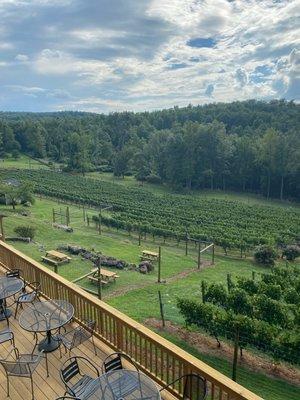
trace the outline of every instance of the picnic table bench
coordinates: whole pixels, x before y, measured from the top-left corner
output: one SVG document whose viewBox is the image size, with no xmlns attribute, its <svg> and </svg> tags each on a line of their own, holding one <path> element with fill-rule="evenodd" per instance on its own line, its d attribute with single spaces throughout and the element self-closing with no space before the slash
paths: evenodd
<svg viewBox="0 0 300 400">
<path fill-rule="evenodd" d="M 119 276 L 118 274 L 112 271 L 107 270 L 103 268 L 100 268 L 100 280 L 101 284 L 105 285 L 111 282 L 116 282 L 116 279 L 120 277 Z M 89 280 L 93 282 L 97 282 L 98 284 L 99 279 L 98 272 L 98 268 L 96 268 L 91 271 L 91 275 L 89 276 L 88 277 Z"/>
<path fill-rule="evenodd" d="M 42 257 L 42 261 L 56 266 L 63 263 L 69 263 L 72 258 L 65 254 L 54 250 L 51 250 L 46 252 L 46 256 L 44 256 Z"/>
<path fill-rule="evenodd" d="M 156 252 L 145 250 L 143 252 L 142 250 L 141 260 L 145 260 L 154 261 L 158 260 L 159 254 Z"/>
</svg>

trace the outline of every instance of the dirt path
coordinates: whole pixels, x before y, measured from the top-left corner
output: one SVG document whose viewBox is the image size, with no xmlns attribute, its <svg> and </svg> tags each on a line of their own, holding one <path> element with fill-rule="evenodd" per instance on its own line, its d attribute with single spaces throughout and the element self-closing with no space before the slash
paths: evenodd
<svg viewBox="0 0 300 400">
<path fill-rule="evenodd" d="M 115 297 L 123 295 L 130 291 L 138 289 L 141 289 L 154 284 L 156 282 L 144 282 L 146 283 L 142 283 L 134 285 L 130 285 L 130 287 L 126 287 L 115 290 L 104 296 L 104 300 L 108 300 Z M 203 270 L 204 267 L 207 267 L 211 265 L 209 264 L 201 267 L 199 271 L 197 268 L 193 268 L 187 269 L 171 277 L 170 277 L 162 282 L 166 284 L 175 282 L 192 274 L 192 273 Z"/>
<path fill-rule="evenodd" d="M 225 358 L 231 361 L 233 356 L 233 348 L 226 343 L 222 343 L 220 348 L 217 347 L 217 343 L 213 338 L 197 332 L 192 332 L 183 327 L 179 326 L 168 321 L 166 321 L 166 328 L 161 328 L 161 321 L 152 318 L 145 321 L 145 324 L 162 332 L 165 331 L 183 340 L 201 353 L 207 354 L 221 358 Z M 243 350 L 243 357 L 239 359 L 239 365 L 244 366 L 255 372 L 262 372 L 269 376 L 283 379 L 295 385 L 295 384 L 300 386 L 300 370 L 294 367 L 284 363 L 276 364 L 270 360 L 255 354 L 247 350 Z"/>
</svg>

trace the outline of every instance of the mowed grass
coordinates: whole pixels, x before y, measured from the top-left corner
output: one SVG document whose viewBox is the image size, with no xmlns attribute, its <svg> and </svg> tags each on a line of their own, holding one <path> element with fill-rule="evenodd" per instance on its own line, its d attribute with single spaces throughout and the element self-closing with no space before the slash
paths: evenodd
<svg viewBox="0 0 300 400">
<path fill-rule="evenodd" d="M 12 157 L 6 157 L 5 159 L 1 159 L 0 162 L 0 168 L 9 169 L 15 168 L 22 169 L 47 169 L 48 167 L 37 161 L 32 159 L 29 157 L 25 155 L 21 155 L 20 157 L 16 159 Z"/>
<path fill-rule="evenodd" d="M 196 251 L 191 246 L 188 257 L 184 255 L 184 249 L 162 244 L 162 278 L 167 283 L 157 284 L 157 269 L 153 274 L 143 275 L 133 271 L 117 271 L 120 276 L 117 283 L 103 289 L 103 295 L 107 302 L 138 321 L 143 322 L 149 317 L 159 318 L 158 290 L 162 291 L 166 318 L 176 323 L 183 323 L 176 307 L 176 298 L 181 296 L 188 297 L 196 297 L 200 296 L 201 279 L 205 279 L 211 282 L 225 282 L 227 273 L 231 273 L 233 277 L 237 275 L 251 276 L 251 271 L 264 272 L 268 270 L 254 264 L 248 259 L 230 258 L 217 253 L 215 266 L 199 271 L 190 271 L 196 267 L 197 257 Z M 70 205 L 71 224 L 74 228 L 74 233 L 68 233 L 52 227 L 52 208 L 65 210 L 66 205 L 43 199 L 38 199 L 33 207 L 27 210 L 32 214 L 28 217 L 22 216 L 18 213 L 21 207 L 14 213 L 11 207 L 1 206 L 0 211 L 8 215 L 4 222 L 6 235 L 13 236 L 15 227 L 21 225 L 30 225 L 36 228 L 35 243 L 28 244 L 19 242 L 12 243 L 14 246 L 38 261 L 40 261 L 46 250 L 56 249 L 61 244 L 74 244 L 125 260 L 132 263 L 138 263 L 142 249 L 157 251 L 159 242 L 154 243 L 150 238 L 139 247 L 137 242 L 137 238 L 128 236 L 128 234 L 105 229 L 100 236 L 94 226 L 87 227 L 83 220 L 82 209 Z M 300 389 L 283 381 L 271 378 L 259 373 L 252 372 L 245 368 L 239 368 L 238 382 L 263 397 L 271 400 L 288 399 L 295 400 L 300 398 Z M 200 353 L 184 342 L 167 334 L 162 334 L 172 341 L 228 376 L 232 373 L 229 361 Z M 74 279 L 90 271 L 92 264 L 88 261 L 83 261 L 80 257 L 74 256 L 70 264 L 59 266 L 59 274 L 70 280 Z M 96 287 L 83 280 L 82 285 L 96 291 Z M 87 212 L 91 216 L 96 212 L 91 210 Z M 299 262 L 295 264 L 300 266 Z"/>
</svg>

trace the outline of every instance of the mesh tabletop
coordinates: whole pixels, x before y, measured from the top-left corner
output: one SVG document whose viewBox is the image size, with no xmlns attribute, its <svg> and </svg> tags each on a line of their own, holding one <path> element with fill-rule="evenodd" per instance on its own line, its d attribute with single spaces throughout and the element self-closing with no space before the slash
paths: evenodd
<svg viewBox="0 0 300 400">
<path fill-rule="evenodd" d="M 54 300 L 50 301 L 46 301 L 38 302 L 34 303 L 26 308 L 21 314 L 19 320 L 20 326 L 24 329 L 28 331 L 35 332 L 44 332 L 56 329 L 61 327 L 70 321 L 74 314 L 74 309 L 72 305 L 66 301 L 62 300 Z"/>
<path fill-rule="evenodd" d="M 82 399 L 85 400 L 157 400 L 161 399 L 159 391 L 154 381 L 144 374 L 140 372 L 121 369 L 121 370 L 112 371 L 102 375 L 89 384 L 84 393 Z"/>
<path fill-rule="evenodd" d="M 2 300 L 11 296 L 12 296 L 17 293 L 23 288 L 24 285 L 23 280 L 15 277 L 9 277 L 3 276 L 1 277 L 0 278 L 0 300 Z"/>
</svg>

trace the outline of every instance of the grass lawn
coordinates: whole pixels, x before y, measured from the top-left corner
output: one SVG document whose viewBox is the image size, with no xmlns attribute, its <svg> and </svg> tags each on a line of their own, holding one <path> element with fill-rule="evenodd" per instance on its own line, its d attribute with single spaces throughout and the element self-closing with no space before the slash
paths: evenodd
<svg viewBox="0 0 300 400">
<path fill-rule="evenodd" d="M 22 155 L 17 159 L 10 157 L 6 157 L 5 159 L 1 159 L 0 162 L 0 168 L 11 169 L 11 168 L 28 169 L 44 169 L 48 168 L 48 167 L 42 164 L 35 160 L 34 160 L 29 157 L 25 155 Z"/>
<path fill-rule="evenodd" d="M 197 261 L 197 253 L 193 247 L 189 248 L 189 255 L 185 257 L 183 247 L 168 244 L 162 246 L 162 278 L 166 283 L 157 285 L 157 268 L 152 274 L 143 275 L 135 271 L 118 271 L 120 277 L 115 284 L 103 288 L 103 296 L 106 301 L 128 315 L 141 322 L 150 317 L 159 318 L 158 289 L 162 292 L 165 309 L 166 318 L 176 323 L 183 323 L 176 307 L 176 298 L 180 296 L 199 297 L 201 280 L 205 279 L 211 282 L 225 282 L 227 274 L 250 276 L 252 271 L 263 272 L 268 270 L 252 263 L 251 259 L 242 259 L 224 256 L 217 252 L 215 266 L 206 268 L 200 271 L 195 270 Z M 21 225 L 30 225 L 36 228 L 35 242 L 30 244 L 13 241 L 12 245 L 40 262 L 46 250 L 56 249 L 60 244 L 72 244 L 100 251 L 104 254 L 125 260 L 131 263 L 138 263 L 141 251 L 145 249 L 157 251 L 159 245 L 148 238 L 139 248 L 137 238 L 124 233 L 115 231 L 104 228 L 103 234 L 99 235 L 94 225 L 87 226 L 82 217 L 82 209 L 70 205 L 71 226 L 75 227 L 73 233 L 68 233 L 52 227 L 52 208 L 65 210 L 66 205 L 49 200 L 37 199 L 35 204 L 29 210 L 31 215 L 27 217 L 20 215 L 21 206 L 15 212 L 9 206 L 0 206 L 0 212 L 4 212 L 9 217 L 4 220 L 4 224 L 6 236 L 15 236 L 14 227 Z M 239 371 L 238 382 L 269 400 L 289 399 L 294 400 L 300 398 L 300 389 L 280 380 L 268 378 L 264 375 L 241 368 Z M 88 261 L 83 261 L 79 256 L 73 256 L 72 261 L 59 267 L 58 273 L 71 281 L 87 273 L 93 265 Z M 230 363 L 226 360 L 199 353 L 185 343 L 174 337 L 164 334 L 170 340 L 179 345 L 222 372 L 230 376 Z M 131 176 L 117 183 L 129 185 L 138 184 Z M 217 196 L 234 196 L 231 194 L 204 192 L 196 195 Z M 233 195 L 243 201 L 266 202 L 260 199 Z M 165 193 L 170 189 L 150 185 L 146 186 L 158 192 Z M 96 291 L 96 287 L 85 280 L 80 284 Z M 100 178 L 111 179 L 111 175 L 102 173 Z M 88 209 L 88 214 L 91 216 L 96 212 Z M 281 202 L 279 206 L 285 207 L 290 205 Z M 28 160 L 22 158 L 25 166 Z M 277 201 L 273 204 L 278 206 Z M 296 265 L 300 266 L 299 261 Z"/>
</svg>

